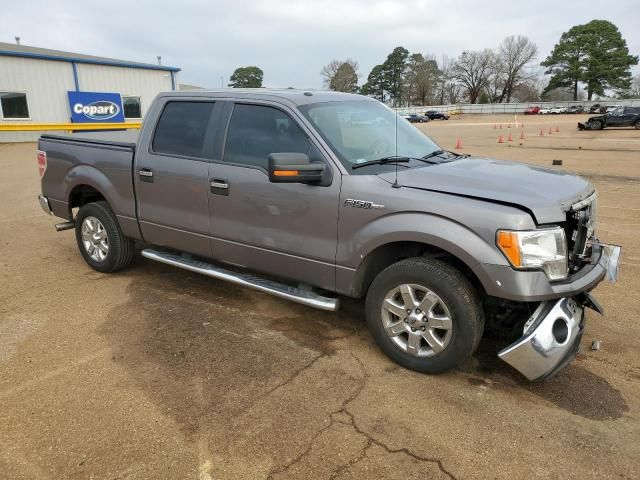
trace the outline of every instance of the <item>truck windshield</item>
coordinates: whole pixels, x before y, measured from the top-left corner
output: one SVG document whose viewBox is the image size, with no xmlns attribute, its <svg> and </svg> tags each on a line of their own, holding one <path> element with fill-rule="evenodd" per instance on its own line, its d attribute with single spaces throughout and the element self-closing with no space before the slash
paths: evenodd
<svg viewBox="0 0 640 480">
<path fill-rule="evenodd" d="M 413 125 L 384 105 L 376 101 L 364 101 L 329 102 L 304 105 L 299 107 L 304 116 L 309 120 L 347 168 L 351 170 L 353 165 L 396 155 L 401 157 L 420 158 L 441 148 Z M 379 165 L 378 169 L 385 171 L 392 167 L 387 165 Z M 358 169 L 357 173 L 373 173 L 367 169 Z M 423 162 L 415 161 L 415 165 L 426 166 Z M 397 149 L 396 146 L 396 115 L 397 117 Z"/>
</svg>

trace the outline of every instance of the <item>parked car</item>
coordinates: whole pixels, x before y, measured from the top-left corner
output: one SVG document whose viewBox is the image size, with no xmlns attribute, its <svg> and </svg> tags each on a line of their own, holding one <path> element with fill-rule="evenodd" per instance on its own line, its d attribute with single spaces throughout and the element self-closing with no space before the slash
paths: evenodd
<svg viewBox="0 0 640 480">
<path fill-rule="evenodd" d="M 91 268 L 109 274 L 131 265 L 138 240 L 143 246 L 142 257 L 271 294 L 312 307 L 333 311 L 339 307 L 338 295 L 363 299 L 367 322 L 374 340 L 391 359 L 407 368 L 430 374 L 450 369 L 474 353 L 486 325 L 523 335 L 497 355 L 531 380 L 552 376 L 576 356 L 584 329 L 586 307 L 602 312 L 590 292 L 606 277 L 615 279 L 620 248 L 602 243 L 595 237 L 597 195 L 589 181 L 568 172 L 448 152 L 378 101 L 363 96 L 332 92 L 230 90 L 161 93 L 149 108 L 141 131 L 40 136 L 37 155 L 42 191 L 38 201 L 46 213 L 65 219 L 56 230 L 74 229 L 79 252 Z M 91 298 L 83 298 L 78 308 L 92 310 Z M 372 119 L 356 125 L 344 119 Z"/>
<path fill-rule="evenodd" d="M 528 107 L 524 112 L 525 115 L 534 115 L 539 113 L 540 111 L 540 107 L 538 106 L 531 106 L 533 107 Z"/>
<path fill-rule="evenodd" d="M 430 110 L 425 112 L 424 116 L 428 117 L 431 120 L 439 119 L 442 120 L 447 120 L 450 118 L 449 115 L 445 114 L 445 113 L 433 110 Z"/>
<path fill-rule="evenodd" d="M 633 126 L 635 129 L 640 130 L 640 107 L 626 107 L 618 106 L 603 115 L 591 117 L 584 123 L 578 123 L 579 130 L 598 130 L 611 127 L 626 127 Z"/>
<path fill-rule="evenodd" d="M 584 112 L 584 107 L 581 105 L 570 105 L 565 113 L 572 114 L 580 114 Z"/>
<path fill-rule="evenodd" d="M 599 103 L 596 103 L 589 108 L 589 112 L 587 113 L 598 113 L 601 106 Z"/>
<path fill-rule="evenodd" d="M 606 105 L 602 106 L 597 110 L 597 113 L 601 113 L 602 114 L 606 113 L 610 106 Z"/>
<path fill-rule="evenodd" d="M 403 114 L 402 117 L 412 123 L 425 123 L 431 121 L 428 117 L 417 114 Z"/>
<path fill-rule="evenodd" d="M 539 109 L 538 113 L 542 115 L 549 114 L 551 113 L 551 108 L 549 107 L 544 107 Z"/>
<path fill-rule="evenodd" d="M 566 108 L 568 107 L 553 107 L 549 109 L 549 113 L 552 114 L 561 114 L 566 112 Z"/>
</svg>

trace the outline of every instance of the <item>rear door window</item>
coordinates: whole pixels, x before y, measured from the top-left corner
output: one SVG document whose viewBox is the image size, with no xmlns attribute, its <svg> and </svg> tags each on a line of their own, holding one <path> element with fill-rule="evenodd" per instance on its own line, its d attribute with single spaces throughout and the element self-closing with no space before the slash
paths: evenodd
<svg viewBox="0 0 640 480">
<path fill-rule="evenodd" d="M 319 152 L 312 146 L 307 136 L 298 124 L 287 114 L 276 108 L 266 106 L 243 104 L 235 104 L 229 126 L 225 145 L 224 158 L 225 162 L 262 168 L 266 170 L 268 165 L 268 156 L 272 153 L 294 152 L 307 154 L 312 161 L 321 161 Z"/>
<path fill-rule="evenodd" d="M 154 153 L 203 158 L 211 158 L 211 153 L 205 143 L 214 106 L 214 102 L 195 102 L 175 101 L 166 103 L 156 127 L 152 143 L 152 149 Z"/>
</svg>

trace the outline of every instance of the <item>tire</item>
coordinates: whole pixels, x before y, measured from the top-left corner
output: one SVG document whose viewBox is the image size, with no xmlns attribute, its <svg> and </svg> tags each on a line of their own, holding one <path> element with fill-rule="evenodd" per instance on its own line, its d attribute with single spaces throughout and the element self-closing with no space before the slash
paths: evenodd
<svg viewBox="0 0 640 480">
<path fill-rule="evenodd" d="M 636 130 L 640 130 L 640 120 L 637 120 L 634 125 L 634 127 Z"/>
<path fill-rule="evenodd" d="M 604 128 L 603 123 L 599 120 L 594 120 L 590 122 L 589 123 L 590 129 L 593 130 L 599 130 Z"/>
<path fill-rule="evenodd" d="M 79 250 L 87 264 L 99 272 L 108 273 L 120 270 L 131 264 L 134 254 L 134 241 L 124 236 L 114 214 L 108 204 L 102 201 L 82 205 L 74 221 L 75 225 L 76 238 Z"/>
<path fill-rule="evenodd" d="M 452 369 L 465 359 L 471 356 L 477 347 L 484 329 L 484 315 L 478 293 L 461 272 L 439 260 L 423 257 L 416 257 L 399 261 L 383 270 L 373 281 L 367 293 L 365 310 L 369 329 L 374 339 L 383 352 L 395 362 L 404 367 L 418 372 L 434 374 Z M 420 307 L 431 305 L 427 314 L 416 308 L 404 318 L 408 298 L 415 299 L 414 304 Z M 407 296 L 407 288 L 414 291 Z M 441 329 L 434 325 L 451 327 Z"/>
</svg>

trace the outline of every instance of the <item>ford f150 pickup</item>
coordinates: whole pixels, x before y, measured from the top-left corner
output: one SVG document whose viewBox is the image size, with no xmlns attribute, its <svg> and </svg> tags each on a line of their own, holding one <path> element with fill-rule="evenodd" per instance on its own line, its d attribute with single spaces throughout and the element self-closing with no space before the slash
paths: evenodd
<svg viewBox="0 0 640 480">
<path fill-rule="evenodd" d="M 601 243 L 595 236 L 597 195 L 591 183 L 567 172 L 447 152 L 383 104 L 366 97 L 344 93 L 230 89 L 218 91 L 160 93 L 147 114 L 141 131 L 41 136 L 37 156 L 42 186 L 39 202 L 46 212 L 67 220 L 56 225 L 56 230 L 74 229 L 79 251 L 91 268 L 101 272 L 114 272 L 130 265 L 138 244 L 144 257 L 322 309 L 337 310 L 339 295 L 363 299 L 368 326 L 377 344 L 394 361 L 407 368 L 431 374 L 451 369 L 475 351 L 486 325 L 514 336 L 497 355 L 531 380 L 549 378 L 575 358 L 585 326 L 585 306 L 603 313 L 590 291 L 605 278 L 616 279 L 620 247 Z"/>
</svg>

